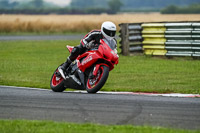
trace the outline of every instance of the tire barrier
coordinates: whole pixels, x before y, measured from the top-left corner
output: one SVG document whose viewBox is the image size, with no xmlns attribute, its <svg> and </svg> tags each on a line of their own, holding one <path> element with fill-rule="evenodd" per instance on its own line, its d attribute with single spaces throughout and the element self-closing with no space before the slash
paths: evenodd
<svg viewBox="0 0 200 133">
<path fill-rule="evenodd" d="M 120 31 L 121 33 L 120 35 L 121 39 L 120 43 L 122 44 L 120 48 L 122 49 L 122 54 L 125 55 L 130 55 L 132 53 L 142 53 L 143 49 L 142 44 L 143 37 L 142 39 L 142 30 L 141 23 L 137 23 L 135 24 L 122 24 L 120 25 L 121 29 Z M 127 45 L 124 45 L 125 44 Z"/>
<path fill-rule="evenodd" d="M 200 57 L 200 22 L 177 22 L 175 23 L 138 23 L 124 24 L 120 24 L 120 34 L 121 40 L 120 42 L 122 50 L 122 54 L 125 55 L 133 55 L 137 53 L 143 53 L 146 55 L 152 55 L 173 56 L 185 56 Z"/>
<path fill-rule="evenodd" d="M 147 55 L 165 55 L 167 51 L 166 52 L 165 45 L 166 40 L 165 35 L 165 33 L 166 29 L 164 24 L 162 23 L 150 23 L 146 24 L 142 24 L 142 28 L 143 28 L 142 32 L 143 42 L 142 41 L 143 45 L 144 53 Z"/>
</svg>

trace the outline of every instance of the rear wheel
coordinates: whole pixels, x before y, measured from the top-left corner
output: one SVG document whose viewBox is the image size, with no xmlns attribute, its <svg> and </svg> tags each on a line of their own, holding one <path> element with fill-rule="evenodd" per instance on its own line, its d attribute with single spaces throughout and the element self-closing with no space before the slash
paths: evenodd
<svg viewBox="0 0 200 133">
<path fill-rule="evenodd" d="M 63 92 L 66 88 L 64 86 L 64 79 L 60 76 L 56 76 L 57 74 L 55 73 L 58 73 L 58 69 L 56 69 L 56 70 L 53 74 L 51 78 L 50 85 L 51 89 L 55 92 Z"/>
<path fill-rule="evenodd" d="M 89 76 L 87 80 L 86 87 L 87 92 L 90 93 L 95 93 L 101 89 L 107 80 L 107 79 L 109 75 L 109 67 L 103 65 L 101 66 L 100 66 L 96 76 Z M 90 75 L 92 75 L 93 71 L 92 69 L 90 72 Z"/>
</svg>

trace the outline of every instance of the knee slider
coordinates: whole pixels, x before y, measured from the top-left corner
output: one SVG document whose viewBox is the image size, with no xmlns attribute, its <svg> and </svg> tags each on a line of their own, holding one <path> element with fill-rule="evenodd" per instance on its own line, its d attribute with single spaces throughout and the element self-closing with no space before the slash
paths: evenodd
<svg viewBox="0 0 200 133">
<path fill-rule="evenodd" d="M 69 57 L 70 60 L 73 61 L 78 57 L 79 53 L 79 51 L 80 51 L 78 47 L 74 47 L 72 51 L 71 50 L 71 55 Z"/>
</svg>

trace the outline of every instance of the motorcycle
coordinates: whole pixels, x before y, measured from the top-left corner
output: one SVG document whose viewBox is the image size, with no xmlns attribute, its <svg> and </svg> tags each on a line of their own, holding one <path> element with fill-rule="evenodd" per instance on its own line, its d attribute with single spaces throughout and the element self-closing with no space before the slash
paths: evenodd
<svg viewBox="0 0 200 133">
<path fill-rule="evenodd" d="M 118 56 L 116 48 L 116 44 L 114 40 L 110 40 L 102 39 L 100 41 L 100 45 L 96 48 L 90 50 L 78 56 L 76 60 L 70 64 L 66 71 L 66 77 L 64 77 L 58 72 L 59 67 L 56 69 L 51 78 L 50 85 L 51 89 L 55 92 L 61 92 L 68 88 L 76 89 L 81 90 L 85 90 L 89 93 L 95 93 L 99 91 L 103 86 L 106 82 L 109 75 L 109 72 L 115 67 L 113 66 L 118 64 L 118 62 L 119 56 Z M 68 45 L 66 46 L 70 53 L 74 47 Z"/>
</svg>

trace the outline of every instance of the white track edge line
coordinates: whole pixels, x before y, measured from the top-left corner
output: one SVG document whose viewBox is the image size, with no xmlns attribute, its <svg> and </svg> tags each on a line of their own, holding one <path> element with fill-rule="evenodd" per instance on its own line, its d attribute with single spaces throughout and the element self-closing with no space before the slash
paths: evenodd
<svg viewBox="0 0 200 133">
<path fill-rule="evenodd" d="M 121 94 L 134 95 L 138 95 L 153 96 L 157 96 L 172 97 L 200 97 L 200 94 L 189 94 L 173 93 L 169 93 L 165 94 L 164 92 L 164 94 L 160 93 L 147 93 L 143 92 L 145 93 L 141 92 L 112 92 L 100 91 L 96 93 L 99 94 Z M 16 88 L 35 90 L 47 91 L 51 91 L 53 90 L 47 89 L 37 88 L 25 87 L 9 86 L 0 85 L 0 87 L 11 88 Z M 73 91 L 66 91 L 64 92 L 77 93 L 87 93 L 87 91 L 77 90 Z"/>
</svg>

